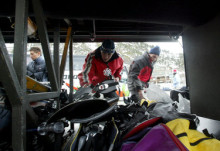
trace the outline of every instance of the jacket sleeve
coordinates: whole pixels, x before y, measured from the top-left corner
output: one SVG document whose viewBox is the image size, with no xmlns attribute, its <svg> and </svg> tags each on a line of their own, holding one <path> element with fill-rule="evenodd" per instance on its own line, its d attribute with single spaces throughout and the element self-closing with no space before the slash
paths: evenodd
<svg viewBox="0 0 220 151">
<path fill-rule="evenodd" d="M 34 73 L 35 78 L 39 81 L 41 81 L 43 77 L 44 72 L 43 71 L 39 71 L 39 72 Z"/>
<path fill-rule="evenodd" d="M 27 75 L 30 76 L 34 75 L 33 74 L 31 71 L 27 71 Z"/>
<path fill-rule="evenodd" d="M 36 69 L 35 70 L 34 75 L 37 80 L 41 82 L 46 81 L 47 81 L 47 76 L 46 72 L 47 74 L 46 64 L 44 60 L 42 60 L 39 62 L 40 63 L 36 65 Z"/>
<path fill-rule="evenodd" d="M 138 78 L 138 76 L 141 70 L 141 68 L 138 62 L 139 61 L 133 61 L 130 67 L 129 74 L 130 75 L 128 75 L 132 82 L 134 87 L 137 89 L 140 89 L 138 90 L 142 89 L 142 83 Z"/>
<path fill-rule="evenodd" d="M 83 70 L 82 72 L 78 74 L 79 82 L 80 80 L 80 85 L 82 86 L 86 84 L 92 84 L 92 81 L 95 74 L 95 67 L 93 63 L 93 56 L 90 54 L 88 54 L 83 65 Z"/>
<path fill-rule="evenodd" d="M 49 81 L 48 72 L 45 64 L 45 69 L 44 69 L 42 78 L 42 82 L 46 82 Z"/>
<path fill-rule="evenodd" d="M 32 76 L 34 71 L 32 67 L 33 62 L 30 62 L 27 66 L 27 73 L 25 73 L 29 76 Z"/>
<path fill-rule="evenodd" d="M 123 62 L 122 58 L 119 58 L 119 64 L 120 64 L 118 69 L 116 71 L 114 75 L 114 77 L 118 77 L 121 81 L 121 72 L 123 68 Z"/>
</svg>

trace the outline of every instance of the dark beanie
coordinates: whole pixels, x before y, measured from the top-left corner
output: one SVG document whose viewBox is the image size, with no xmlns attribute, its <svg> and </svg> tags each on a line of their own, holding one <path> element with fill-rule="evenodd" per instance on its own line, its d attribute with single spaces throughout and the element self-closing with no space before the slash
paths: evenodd
<svg viewBox="0 0 220 151">
<path fill-rule="evenodd" d="M 153 48 L 148 52 L 151 54 L 155 54 L 159 56 L 160 54 L 161 49 L 159 48 L 161 47 L 157 46 Z"/>
<path fill-rule="evenodd" d="M 100 47 L 101 50 L 107 53 L 114 53 L 115 51 L 115 45 L 113 41 L 109 39 L 106 39 L 106 41 L 105 39 Z"/>
</svg>

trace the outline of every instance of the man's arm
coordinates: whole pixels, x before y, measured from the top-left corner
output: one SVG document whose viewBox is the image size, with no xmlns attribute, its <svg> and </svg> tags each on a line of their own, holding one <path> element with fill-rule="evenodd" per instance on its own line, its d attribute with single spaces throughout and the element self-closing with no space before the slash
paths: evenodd
<svg viewBox="0 0 220 151">
<path fill-rule="evenodd" d="M 140 74 L 141 69 L 137 61 L 133 61 L 131 66 L 130 67 L 129 74 L 129 78 L 131 78 L 133 82 L 134 86 L 136 89 L 141 90 L 142 88 L 142 83 L 138 78 L 139 72 Z"/>
<path fill-rule="evenodd" d="M 26 75 L 27 75 L 35 79 L 34 74 L 34 69 L 30 67 L 32 67 L 33 66 L 33 62 L 30 62 L 27 66 L 26 70 L 27 69 Z"/>
<path fill-rule="evenodd" d="M 116 81 L 119 82 L 120 79 L 121 81 L 121 72 L 123 69 L 123 61 L 120 57 L 119 63 L 120 61 L 120 66 L 119 67 L 116 71 L 114 75 Z"/>
<path fill-rule="evenodd" d="M 47 81 L 43 78 L 45 78 L 46 70 L 46 66 L 45 59 L 44 61 L 43 59 L 39 61 L 38 64 L 35 65 L 34 77 L 39 81 L 42 82 L 43 81 Z"/>
<path fill-rule="evenodd" d="M 39 81 L 41 81 L 44 73 L 45 72 L 41 71 L 39 72 L 33 73 L 35 78 Z"/>
<path fill-rule="evenodd" d="M 27 75 L 31 77 L 33 74 L 33 72 L 29 71 L 27 71 Z"/>
<path fill-rule="evenodd" d="M 80 85 L 83 86 L 87 86 L 91 84 L 92 84 L 92 78 L 95 74 L 95 68 L 93 64 L 93 54 L 89 53 L 91 54 L 88 54 L 83 65 L 83 70 L 79 75 L 78 73 L 78 77 L 80 81 Z"/>
</svg>

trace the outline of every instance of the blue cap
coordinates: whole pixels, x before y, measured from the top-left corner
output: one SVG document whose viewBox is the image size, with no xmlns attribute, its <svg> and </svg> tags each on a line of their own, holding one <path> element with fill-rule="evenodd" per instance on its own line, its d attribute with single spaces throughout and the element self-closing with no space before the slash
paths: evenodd
<svg viewBox="0 0 220 151">
<path fill-rule="evenodd" d="M 106 39 L 106 41 L 105 39 L 100 47 L 101 51 L 105 52 L 106 53 L 114 53 L 115 51 L 115 45 L 113 41 L 109 39 Z"/>
<path fill-rule="evenodd" d="M 159 56 L 160 54 L 161 49 L 159 48 L 161 47 L 157 46 L 153 48 L 148 52 L 151 54 L 155 54 Z"/>
</svg>

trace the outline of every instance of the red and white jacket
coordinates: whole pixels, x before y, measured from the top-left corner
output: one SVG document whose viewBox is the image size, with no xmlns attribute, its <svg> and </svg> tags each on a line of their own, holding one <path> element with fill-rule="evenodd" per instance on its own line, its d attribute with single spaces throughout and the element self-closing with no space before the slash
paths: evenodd
<svg viewBox="0 0 220 151">
<path fill-rule="evenodd" d="M 111 74 L 114 78 L 119 77 L 117 78 L 121 79 L 121 72 L 123 68 L 123 60 L 119 55 L 119 54 L 115 52 L 112 57 L 108 62 L 103 62 L 100 49 L 99 48 L 88 54 L 85 60 L 85 62 L 83 66 L 83 71 L 77 75 L 80 81 L 80 85 L 82 86 L 86 84 L 91 84 L 95 86 L 95 85 L 104 81 L 105 80 L 110 79 Z"/>
</svg>

